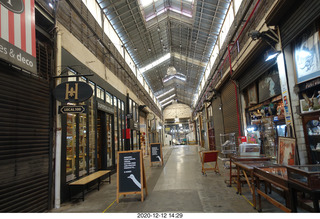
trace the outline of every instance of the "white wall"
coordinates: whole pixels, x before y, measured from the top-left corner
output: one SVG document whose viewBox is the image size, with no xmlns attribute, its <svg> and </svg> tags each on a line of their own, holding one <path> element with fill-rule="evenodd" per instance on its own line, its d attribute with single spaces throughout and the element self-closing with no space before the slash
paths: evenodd
<svg viewBox="0 0 320 219">
<path fill-rule="evenodd" d="M 185 104 L 175 103 L 171 105 L 170 105 L 164 109 L 163 114 L 164 119 L 173 119 L 177 116 L 179 118 L 191 118 L 192 112 L 191 108 L 187 105 Z"/>
<path fill-rule="evenodd" d="M 62 47 L 67 50 L 67 51 L 93 71 L 110 84 L 114 86 L 121 93 L 126 96 L 128 92 L 130 97 L 130 98 L 140 105 L 145 105 L 142 101 L 138 99 L 134 92 L 133 92 L 115 75 L 91 52 L 75 37 L 61 24 L 58 21 L 57 25 L 60 31 L 61 31 L 61 35 Z"/>
</svg>

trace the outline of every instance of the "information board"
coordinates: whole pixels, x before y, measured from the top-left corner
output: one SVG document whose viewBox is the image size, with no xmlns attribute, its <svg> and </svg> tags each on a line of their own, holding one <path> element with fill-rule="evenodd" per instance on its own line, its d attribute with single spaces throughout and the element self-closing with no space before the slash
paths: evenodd
<svg viewBox="0 0 320 219">
<path fill-rule="evenodd" d="M 150 165 L 151 167 L 152 163 L 161 163 L 162 166 L 163 164 L 162 147 L 160 143 L 151 143 L 150 146 Z"/>
<path fill-rule="evenodd" d="M 146 181 L 145 176 L 143 160 L 142 151 L 140 150 L 135 150 L 131 151 L 124 151 L 118 152 L 117 167 L 117 201 L 119 204 L 119 196 L 129 194 L 137 194 L 141 193 L 141 201 L 145 200 L 144 199 L 144 195 L 143 190 L 145 187 L 147 193 Z"/>
</svg>

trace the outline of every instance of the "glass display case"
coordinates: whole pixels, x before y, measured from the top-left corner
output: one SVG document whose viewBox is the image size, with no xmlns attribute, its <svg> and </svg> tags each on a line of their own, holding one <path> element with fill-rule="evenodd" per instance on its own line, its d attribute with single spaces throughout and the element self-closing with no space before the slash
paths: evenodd
<svg viewBox="0 0 320 219">
<path fill-rule="evenodd" d="M 312 115 L 304 115 L 303 118 L 303 124 L 307 150 L 309 163 L 312 164 L 320 164 L 320 123 L 319 119 L 320 113 L 316 113 Z"/>
<path fill-rule="evenodd" d="M 302 165 L 300 166 L 288 166 L 287 168 L 289 181 L 296 183 L 305 187 L 311 190 L 320 190 L 320 165 Z"/>
</svg>

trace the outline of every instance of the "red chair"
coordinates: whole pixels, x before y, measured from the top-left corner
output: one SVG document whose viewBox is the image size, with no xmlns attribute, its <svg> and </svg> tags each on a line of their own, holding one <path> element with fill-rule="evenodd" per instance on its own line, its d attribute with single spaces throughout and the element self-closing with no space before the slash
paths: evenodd
<svg viewBox="0 0 320 219">
<path fill-rule="evenodd" d="M 219 168 L 218 165 L 218 150 L 213 150 L 211 151 L 203 151 L 202 154 L 202 174 L 205 175 L 206 175 L 206 171 L 210 170 L 214 170 L 216 174 L 217 173 L 220 174 Z M 215 163 L 215 167 L 205 168 L 204 165 L 206 163 Z"/>
</svg>

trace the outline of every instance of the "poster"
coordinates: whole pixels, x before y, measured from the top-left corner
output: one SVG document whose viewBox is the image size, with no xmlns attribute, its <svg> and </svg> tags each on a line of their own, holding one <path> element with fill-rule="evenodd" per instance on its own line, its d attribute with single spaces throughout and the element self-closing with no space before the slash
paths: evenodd
<svg viewBox="0 0 320 219">
<path fill-rule="evenodd" d="M 294 48 L 294 53 L 295 65 L 296 69 L 297 83 L 300 83 L 311 79 L 320 76 L 320 65 L 319 42 L 319 31 L 315 27 L 310 30 L 305 31 L 303 35 L 298 39 L 296 44 Z"/>
<path fill-rule="evenodd" d="M 283 165 L 294 165 L 295 163 L 295 155 L 296 139 L 292 138 L 279 137 L 278 142 L 278 164 Z"/>
</svg>

